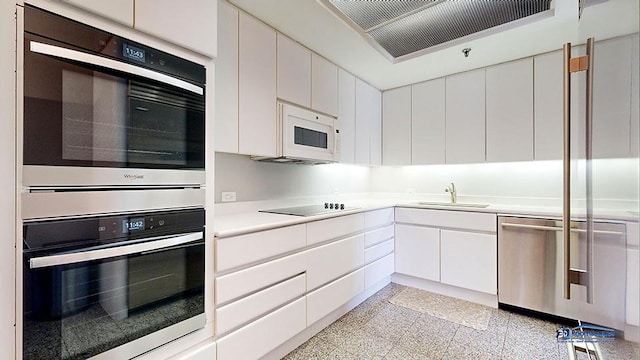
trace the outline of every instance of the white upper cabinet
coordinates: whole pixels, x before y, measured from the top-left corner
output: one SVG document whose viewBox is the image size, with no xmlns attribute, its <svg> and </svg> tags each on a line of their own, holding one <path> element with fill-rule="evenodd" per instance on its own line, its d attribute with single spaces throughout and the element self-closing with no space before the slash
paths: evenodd
<svg viewBox="0 0 640 360">
<path fill-rule="evenodd" d="M 134 0 L 112 0 L 108 1 L 100 0 L 62 0 L 65 2 L 86 10 L 126 25 L 126 26 L 133 27 L 134 19 Z"/>
<path fill-rule="evenodd" d="M 284 100 L 309 108 L 311 107 L 311 52 L 306 48 L 287 37 L 278 33 L 277 38 L 277 98 Z"/>
<path fill-rule="evenodd" d="M 534 58 L 534 102 L 535 126 L 534 130 L 535 142 L 534 146 L 535 150 L 534 158 L 537 160 L 555 160 L 562 159 L 563 143 L 563 56 L 562 50 L 540 55 Z"/>
<path fill-rule="evenodd" d="M 218 9 L 218 45 L 219 49 L 216 61 L 215 93 L 216 103 L 214 107 L 215 113 L 215 151 L 237 153 L 238 149 L 238 15 L 238 10 L 230 5 L 225 1 L 220 1 Z"/>
<path fill-rule="evenodd" d="M 594 52 L 593 117 L 593 158 L 612 158 L 629 156 L 630 140 L 631 96 L 632 58 L 631 52 L 632 46 L 632 37 L 624 37 L 600 42 L 596 42 Z M 572 88 L 572 96 L 579 96 L 584 99 L 584 89 L 580 87 L 578 95 Z"/>
<path fill-rule="evenodd" d="M 411 94 L 411 86 L 407 86 L 383 92 L 383 116 L 382 114 L 383 126 L 382 159 L 384 165 L 411 165 L 411 105 L 412 101 Z"/>
<path fill-rule="evenodd" d="M 517 161 L 533 160 L 533 76 L 533 58 L 528 58 L 502 64 L 486 68 L 486 162 Z"/>
<path fill-rule="evenodd" d="M 312 56 L 311 104 L 311 108 L 318 111 L 334 116 L 338 116 L 338 67 L 315 53 Z"/>
<path fill-rule="evenodd" d="M 213 57 L 217 56 L 217 26 L 216 22 L 217 16 L 217 1 L 209 0 L 188 0 L 184 1 L 164 0 L 135 0 L 135 15 L 134 28 L 205 55 Z M 108 4 L 113 1 L 103 1 Z"/>
<path fill-rule="evenodd" d="M 485 161 L 485 69 L 480 69 L 446 77 L 446 163 L 476 163 Z"/>
<path fill-rule="evenodd" d="M 632 83 L 631 94 L 631 129 L 630 133 L 631 137 L 630 144 L 630 155 L 633 157 L 639 157 L 640 119 L 640 59 L 640 47 L 638 35 L 632 36 L 632 74 L 631 79 Z"/>
<path fill-rule="evenodd" d="M 356 117 L 355 160 L 356 164 L 369 165 L 381 165 L 381 107 L 382 103 L 380 91 L 372 86 L 359 79 L 356 79 Z"/>
<path fill-rule="evenodd" d="M 342 69 L 339 69 L 338 74 L 338 125 L 340 132 L 340 140 L 341 144 L 340 153 L 340 162 L 351 164 L 355 163 L 355 158 L 356 146 L 355 147 L 356 138 L 356 77 Z"/>
<path fill-rule="evenodd" d="M 239 153 L 253 155 L 276 156 L 276 34 L 274 30 L 263 23 L 241 12 L 239 18 L 239 83 L 238 87 L 239 95 Z"/>
<path fill-rule="evenodd" d="M 411 117 L 411 158 L 412 164 L 420 165 L 425 164 L 445 164 L 445 78 L 437 79 L 417 84 L 412 86 Z"/>
</svg>

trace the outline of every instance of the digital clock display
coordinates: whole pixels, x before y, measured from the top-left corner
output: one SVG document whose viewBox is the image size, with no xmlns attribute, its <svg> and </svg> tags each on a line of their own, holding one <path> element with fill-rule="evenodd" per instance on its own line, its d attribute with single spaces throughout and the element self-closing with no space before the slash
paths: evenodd
<svg viewBox="0 0 640 360">
<path fill-rule="evenodd" d="M 145 228 L 145 222 L 144 218 L 137 218 L 135 219 L 123 220 L 123 232 L 126 233 L 136 231 L 144 230 Z"/>
<path fill-rule="evenodd" d="M 135 60 L 139 62 L 145 63 L 145 50 L 129 45 L 125 43 L 124 45 L 123 43 L 123 55 L 128 58 L 131 59 Z"/>
</svg>

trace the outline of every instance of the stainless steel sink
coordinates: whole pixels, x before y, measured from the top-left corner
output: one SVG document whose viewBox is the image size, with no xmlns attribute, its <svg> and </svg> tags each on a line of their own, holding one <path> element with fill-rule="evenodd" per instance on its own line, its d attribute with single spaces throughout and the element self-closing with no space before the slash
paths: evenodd
<svg viewBox="0 0 640 360">
<path fill-rule="evenodd" d="M 418 202 L 417 205 L 436 206 L 458 207 L 468 207 L 481 208 L 485 208 L 489 206 L 488 204 L 468 203 L 462 203 L 440 202 Z"/>
</svg>

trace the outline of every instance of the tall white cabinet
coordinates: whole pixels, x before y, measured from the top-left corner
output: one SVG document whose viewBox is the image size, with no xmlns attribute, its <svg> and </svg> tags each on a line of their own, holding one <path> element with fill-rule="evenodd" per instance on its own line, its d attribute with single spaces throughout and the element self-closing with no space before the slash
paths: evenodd
<svg viewBox="0 0 640 360">
<path fill-rule="evenodd" d="M 230 5 L 225 1 L 220 1 L 218 9 L 218 39 L 219 55 L 216 59 L 217 76 L 215 82 L 215 130 L 214 134 L 215 138 L 215 151 L 238 153 L 238 46 L 238 37 L 239 15 L 238 10 Z"/>
<path fill-rule="evenodd" d="M 250 16 L 240 12 L 239 21 L 239 61 L 238 65 L 239 73 L 238 78 L 239 120 L 239 153 L 244 154 L 271 156 L 276 156 L 276 123 L 276 32 L 270 27 Z"/>
<path fill-rule="evenodd" d="M 381 92 L 374 87 L 359 79 L 356 79 L 356 115 L 355 122 L 356 126 L 355 147 L 355 163 L 363 165 L 381 165 L 381 109 L 382 105 Z"/>
<path fill-rule="evenodd" d="M 109 1 L 97 0 L 62 0 L 65 2 L 78 7 L 97 14 L 123 24 L 132 28 L 134 24 L 134 0 L 113 0 Z"/>
<path fill-rule="evenodd" d="M 277 98 L 284 100 L 309 108 L 311 107 L 311 52 L 306 48 L 287 37 L 278 33 L 277 38 Z"/>
<path fill-rule="evenodd" d="M 340 163 L 355 164 L 356 140 L 356 77 L 341 68 L 338 73 L 338 117 L 340 134 L 341 148 L 340 152 L 341 156 Z"/>
<path fill-rule="evenodd" d="M 412 106 L 411 85 L 383 92 L 383 99 L 382 113 L 383 125 L 382 159 L 384 165 L 411 165 L 412 146 L 411 144 L 412 120 Z"/>
<path fill-rule="evenodd" d="M 411 126 L 411 162 L 416 165 L 433 164 L 445 164 L 445 131 L 446 127 L 445 120 L 446 115 L 445 104 L 445 78 L 441 78 L 412 85 Z"/>
<path fill-rule="evenodd" d="M 446 163 L 476 163 L 485 161 L 485 68 L 449 76 L 446 79 Z"/>
<path fill-rule="evenodd" d="M 311 71 L 311 108 L 318 111 L 334 116 L 338 116 L 338 67 L 322 57 L 312 52 Z"/>
</svg>

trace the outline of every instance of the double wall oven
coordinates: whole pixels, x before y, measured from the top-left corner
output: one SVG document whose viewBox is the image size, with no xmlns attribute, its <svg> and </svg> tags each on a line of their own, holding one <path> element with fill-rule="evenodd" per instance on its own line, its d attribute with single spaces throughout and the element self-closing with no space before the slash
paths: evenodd
<svg viewBox="0 0 640 360">
<path fill-rule="evenodd" d="M 24 106 L 18 118 L 22 142 L 21 184 L 22 248 L 18 253 L 22 264 L 22 354 L 24 359 L 129 359 L 205 326 L 205 212 L 204 208 L 205 158 L 205 68 L 199 64 L 26 4 L 18 19 L 24 22 L 22 67 L 18 74 L 18 90 Z"/>
</svg>

